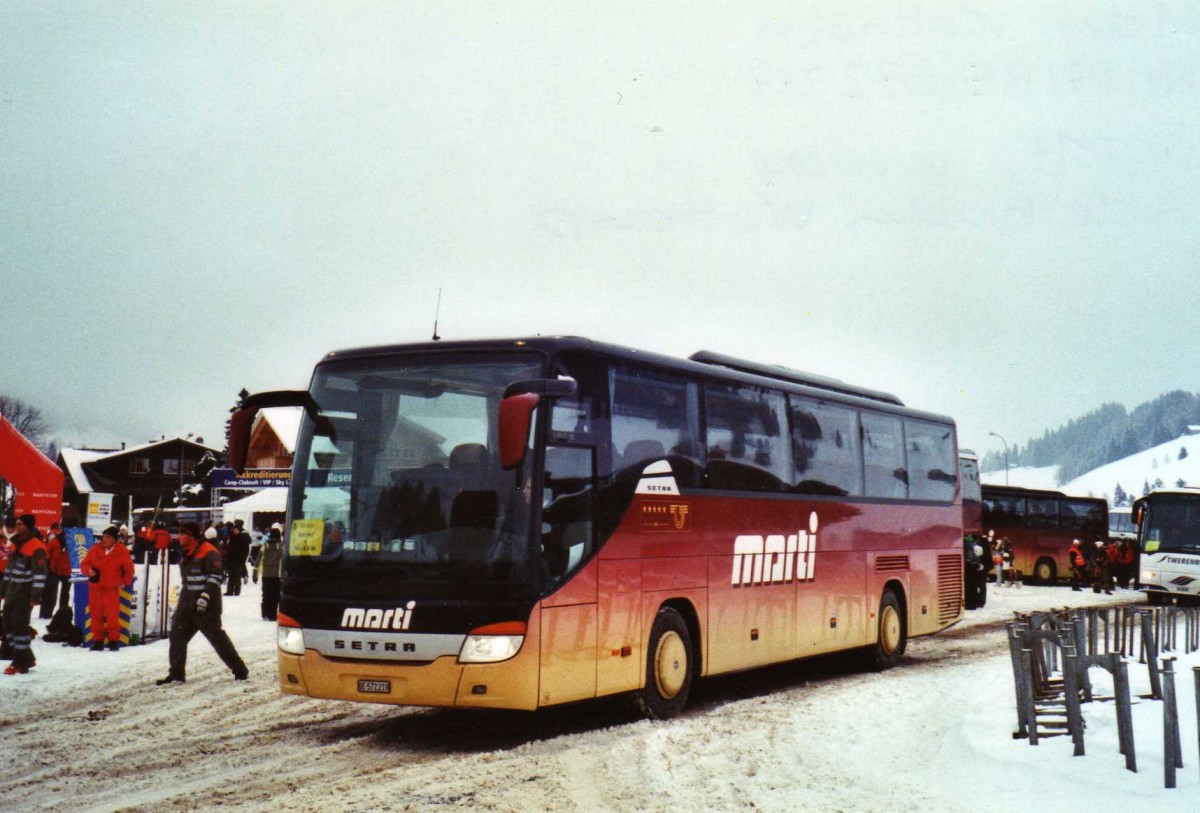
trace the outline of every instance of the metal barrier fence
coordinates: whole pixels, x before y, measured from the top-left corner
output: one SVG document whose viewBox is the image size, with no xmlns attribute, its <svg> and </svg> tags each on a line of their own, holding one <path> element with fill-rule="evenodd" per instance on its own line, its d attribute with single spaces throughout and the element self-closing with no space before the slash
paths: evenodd
<svg viewBox="0 0 1200 813">
<path fill-rule="evenodd" d="M 1176 770 L 1183 767 L 1173 656 L 1159 658 L 1162 652 L 1192 653 L 1200 649 L 1200 607 L 1167 607 L 1077 609 L 1017 615 L 1006 627 L 1014 676 L 1017 716 L 1016 738 L 1026 738 L 1035 746 L 1041 737 L 1069 735 L 1073 740 L 1075 757 L 1085 755 L 1082 703 L 1113 702 L 1117 719 L 1119 751 L 1125 758 L 1127 770 L 1137 771 L 1128 669 L 1133 657 L 1148 670 L 1150 693 L 1142 699 L 1163 701 L 1164 756 L 1164 787 L 1176 788 Z M 1096 697 L 1088 674 L 1091 668 L 1103 668 L 1113 676 L 1113 697 Z M 1193 667 L 1196 697 L 1200 700 L 1200 667 Z M 1200 731 L 1200 702 L 1197 702 L 1197 723 Z"/>
</svg>

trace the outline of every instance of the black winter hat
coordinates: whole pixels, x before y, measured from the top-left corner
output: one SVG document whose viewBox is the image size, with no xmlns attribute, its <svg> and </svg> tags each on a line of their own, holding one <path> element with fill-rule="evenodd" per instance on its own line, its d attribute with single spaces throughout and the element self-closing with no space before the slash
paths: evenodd
<svg viewBox="0 0 1200 813">
<path fill-rule="evenodd" d="M 269 532 L 269 541 L 281 541 L 281 535 L 279 529 L 272 528 Z"/>
<path fill-rule="evenodd" d="M 118 536 L 118 529 L 114 526 L 109 526 L 103 531 L 102 536 L 110 536 L 117 540 Z"/>
<path fill-rule="evenodd" d="M 18 520 L 25 525 L 31 532 L 36 531 L 37 524 L 35 515 L 30 514 L 19 515 Z"/>
</svg>

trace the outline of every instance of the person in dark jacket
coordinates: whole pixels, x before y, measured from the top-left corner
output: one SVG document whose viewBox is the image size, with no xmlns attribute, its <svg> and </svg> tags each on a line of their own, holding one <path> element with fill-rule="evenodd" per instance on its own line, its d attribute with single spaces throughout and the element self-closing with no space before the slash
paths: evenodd
<svg viewBox="0 0 1200 813">
<path fill-rule="evenodd" d="M 280 530 L 271 529 L 263 546 L 253 577 L 257 582 L 261 573 L 262 581 L 262 595 L 261 608 L 263 620 L 276 621 L 281 585 L 281 564 L 283 555 Z"/>
<path fill-rule="evenodd" d="M 41 603 L 48 568 L 45 545 L 37 535 L 35 516 L 26 514 L 18 517 L 3 582 L 4 611 L 3 616 L 3 634 L 12 654 L 12 662 L 4 671 L 6 675 L 25 674 L 37 664 L 31 646 L 30 621 L 32 607 Z"/>
<path fill-rule="evenodd" d="M 221 591 L 222 571 L 220 553 L 210 542 L 202 540 L 199 526 L 193 522 L 184 522 L 180 528 L 180 544 L 183 556 L 180 566 L 182 580 L 177 607 L 172 617 L 172 627 L 169 639 L 169 672 L 166 677 L 157 681 L 158 685 L 186 681 L 187 645 L 197 632 L 202 633 L 237 680 L 247 680 L 248 670 L 221 624 Z"/>
<path fill-rule="evenodd" d="M 241 590 L 247 575 L 246 564 L 250 549 L 250 536 L 240 524 L 234 524 L 229 528 L 227 540 L 228 549 L 227 578 L 225 595 L 234 596 L 240 595 Z"/>
</svg>

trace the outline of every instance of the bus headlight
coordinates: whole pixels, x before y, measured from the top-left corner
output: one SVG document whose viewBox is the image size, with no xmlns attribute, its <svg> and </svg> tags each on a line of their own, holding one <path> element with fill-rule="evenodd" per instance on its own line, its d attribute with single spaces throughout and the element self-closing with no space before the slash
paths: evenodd
<svg viewBox="0 0 1200 813">
<path fill-rule="evenodd" d="M 305 651 L 305 647 L 303 631 L 301 628 L 279 626 L 277 632 L 277 640 L 279 649 L 289 654 L 298 655 L 304 655 Z"/>
<path fill-rule="evenodd" d="M 1141 572 L 1140 581 L 1150 583 L 1158 581 L 1158 572 L 1146 570 Z"/>
<path fill-rule="evenodd" d="M 516 655 L 521 647 L 525 636 L 526 626 L 524 622 L 507 622 L 481 627 L 471 631 L 467 636 L 460 651 L 459 663 L 493 663 L 506 660 Z"/>
</svg>

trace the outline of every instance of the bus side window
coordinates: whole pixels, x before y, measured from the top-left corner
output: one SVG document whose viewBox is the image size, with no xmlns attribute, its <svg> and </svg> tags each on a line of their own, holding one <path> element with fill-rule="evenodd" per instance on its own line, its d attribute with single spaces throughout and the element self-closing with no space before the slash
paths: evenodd
<svg viewBox="0 0 1200 813">
<path fill-rule="evenodd" d="M 904 499 L 907 495 L 907 479 L 901 422 L 899 418 L 865 411 L 861 414 L 862 424 L 866 496 L 896 499 Z"/>
<path fill-rule="evenodd" d="M 792 424 L 792 445 L 794 465 L 793 490 L 798 493 L 858 496 L 862 494 L 862 477 L 859 441 L 858 412 L 851 408 L 795 396 L 789 396 Z"/>
<path fill-rule="evenodd" d="M 707 471 L 708 487 L 760 491 L 790 491 L 793 472 L 791 456 L 792 449 L 784 432 L 787 422 L 786 398 L 782 393 L 750 386 L 706 384 L 704 388 L 708 462 Z"/>
<path fill-rule="evenodd" d="M 956 489 L 955 460 L 956 444 L 952 428 L 946 425 L 906 418 L 904 422 L 907 447 L 907 468 L 910 474 L 909 485 L 909 498 L 948 502 L 953 500 Z"/>
<path fill-rule="evenodd" d="M 1054 529 L 1058 528 L 1059 522 L 1058 513 L 1059 515 L 1058 500 L 1051 498 L 1039 498 L 1029 497 L 1027 501 L 1027 526 L 1033 528 Z"/>
<path fill-rule="evenodd" d="M 698 485 L 702 462 L 699 440 L 699 388 L 695 382 L 665 373 L 648 371 L 632 366 L 614 364 L 609 373 L 612 403 L 611 441 L 615 471 L 634 477 L 639 476 L 647 464 L 666 458 L 670 462 L 677 485 L 684 487 Z"/>
</svg>

